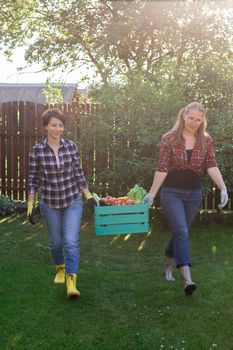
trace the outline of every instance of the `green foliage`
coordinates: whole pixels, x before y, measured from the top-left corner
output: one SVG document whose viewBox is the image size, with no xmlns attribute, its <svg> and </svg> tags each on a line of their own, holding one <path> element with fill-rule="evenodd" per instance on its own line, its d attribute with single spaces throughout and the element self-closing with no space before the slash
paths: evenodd
<svg viewBox="0 0 233 350">
<path fill-rule="evenodd" d="M 63 103 L 64 101 L 61 88 L 59 87 L 59 83 L 53 83 L 49 80 L 51 79 L 47 79 L 45 88 L 43 88 L 42 93 L 45 98 L 47 104 L 52 104 Z"/>
<path fill-rule="evenodd" d="M 47 71 L 60 67 L 64 70 L 79 67 L 93 68 L 100 79 L 100 85 L 95 85 L 92 90 L 92 100 L 102 107 L 91 113 L 86 111 L 82 120 L 81 133 L 79 133 L 76 121 L 74 121 L 74 140 L 80 142 L 85 172 L 95 187 L 95 192 L 107 191 L 116 195 L 125 193 L 137 183 L 148 190 L 150 186 L 157 159 L 160 136 L 170 129 L 180 108 L 194 100 L 202 101 L 207 109 L 210 132 L 216 142 L 218 161 L 228 185 L 232 190 L 232 109 L 233 67 L 232 63 L 233 11 L 232 1 L 145 1 L 135 0 L 129 1 L 59 0 L 26 0 L 6 0 L 1 8 L 0 17 L 2 25 L 0 29 L 0 43 L 9 59 L 14 48 L 20 45 L 26 46 L 26 59 L 28 64 L 41 62 Z M 52 101 L 60 96 L 60 92 L 50 86 L 46 91 L 48 102 Z M 206 191 L 210 186 L 209 181 L 206 185 Z M 93 166 L 95 171 L 92 177 Z"/>
<path fill-rule="evenodd" d="M 218 164 L 220 168 L 229 191 L 233 191 L 233 120 L 232 107 L 225 106 L 227 107 L 221 109 L 217 109 L 211 114 L 210 121 L 210 130 L 211 134 L 215 141 L 215 145 Z"/>
<path fill-rule="evenodd" d="M 106 84 L 117 79 L 124 79 L 125 74 L 143 71 L 152 76 L 160 69 L 166 71 L 173 67 L 173 77 L 177 80 L 184 66 L 188 68 L 191 64 L 197 67 L 214 54 L 220 61 L 225 56 L 230 60 L 232 56 L 231 46 L 232 30 L 232 0 L 216 1 L 142 1 L 138 0 L 126 1 L 62 0 L 64 1 L 52 0 L 33 0 L 21 1 L 5 0 L 1 8 L 0 18 L 2 25 L 0 29 L 0 42 L 4 47 L 6 55 L 10 56 L 13 48 L 22 45 L 27 48 L 25 57 L 28 63 L 40 62 L 47 71 L 51 71 L 56 68 L 71 69 L 84 66 L 88 68 L 92 67 L 102 80 Z"/>
<path fill-rule="evenodd" d="M 9 197 L 2 195 L 0 197 L 0 216 L 11 215 L 14 211 L 15 207 L 14 203 Z"/>
<path fill-rule="evenodd" d="M 159 143 L 162 135 L 172 127 L 179 111 L 183 106 L 199 97 L 206 107 L 209 124 L 209 130 L 216 144 L 218 162 L 230 191 L 232 187 L 232 162 L 229 153 L 232 149 L 232 136 L 233 132 L 231 100 L 231 86 L 233 79 L 228 79 L 228 91 L 225 86 L 226 74 L 222 76 L 217 87 L 211 79 L 205 82 L 212 94 L 210 95 L 203 91 L 199 80 L 193 82 L 192 86 L 187 86 L 187 76 L 175 81 L 169 79 L 162 73 L 158 73 L 156 79 L 149 78 L 142 74 L 129 75 L 127 82 L 111 84 L 107 87 L 98 85 L 92 88 L 90 95 L 93 101 L 101 105 L 97 110 L 94 125 L 87 117 L 84 121 L 84 132 L 81 142 L 84 149 L 92 146 L 95 139 L 96 155 L 96 166 L 95 191 L 105 191 L 104 185 L 108 183 L 107 189 L 110 194 L 124 194 L 137 183 L 148 190 L 152 182 L 154 172 L 159 156 Z M 206 193 L 211 187 L 211 181 L 204 179 L 204 189 Z M 84 158 L 84 163 L 88 162 L 88 158 Z"/>
<path fill-rule="evenodd" d="M 85 133 L 81 142 L 83 149 L 86 149 L 91 140 L 96 139 L 96 165 L 101 164 L 102 171 L 96 171 L 96 175 L 95 184 L 109 184 L 109 193 L 116 194 L 126 194 L 130 188 L 137 183 L 146 189 L 150 186 L 158 157 L 158 149 L 161 136 L 171 127 L 175 120 L 177 111 L 181 108 L 183 99 L 182 90 L 177 86 L 174 90 L 174 84 L 164 80 L 159 82 L 160 88 L 158 88 L 158 83 L 149 81 L 141 74 L 129 75 L 127 83 L 118 83 L 107 86 L 93 87 L 91 97 L 94 101 L 99 103 L 102 107 L 97 110 L 94 128 L 86 125 L 91 122 L 87 119 L 84 128 Z"/>
</svg>

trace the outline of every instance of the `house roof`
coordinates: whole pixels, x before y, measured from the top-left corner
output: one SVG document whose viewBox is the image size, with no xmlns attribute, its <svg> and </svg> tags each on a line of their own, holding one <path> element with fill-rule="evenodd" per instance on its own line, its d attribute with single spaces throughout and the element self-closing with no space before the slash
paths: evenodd
<svg viewBox="0 0 233 350">
<path fill-rule="evenodd" d="M 42 90 L 46 88 L 46 84 L 16 84 L 0 83 L 0 103 L 18 101 L 29 102 L 33 102 L 37 104 L 47 104 Z M 62 95 L 65 102 L 72 102 L 74 95 L 76 92 L 84 96 L 87 96 L 87 89 L 78 89 L 76 84 L 56 84 L 53 86 L 61 88 Z"/>
</svg>

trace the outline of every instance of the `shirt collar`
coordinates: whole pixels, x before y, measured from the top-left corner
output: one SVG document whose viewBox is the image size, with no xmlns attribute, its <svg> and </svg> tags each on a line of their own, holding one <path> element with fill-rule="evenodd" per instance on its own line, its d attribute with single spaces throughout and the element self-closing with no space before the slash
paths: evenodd
<svg viewBox="0 0 233 350">
<path fill-rule="evenodd" d="M 65 139 L 61 138 L 60 140 L 60 144 L 62 148 L 63 147 L 67 148 L 67 144 Z M 44 148 L 50 147 L 49 146 L 48 141 L 46 137 L 42 143 Z"/>
<path fill-rule="evenodd" d="M 67 148 L 67 143 L 65 139 L 61 138 L 60 142 L 61 146 Z"/>
<path fill-rule="evenodd" d="M 195 149 L 199 147 L 198 142 L 196 137 L 193 149 Z M 186 145 L 184 137 L 182 135 L 181 137 L 181 143 L 185 148 L 185 143 Z"/>
</svg>

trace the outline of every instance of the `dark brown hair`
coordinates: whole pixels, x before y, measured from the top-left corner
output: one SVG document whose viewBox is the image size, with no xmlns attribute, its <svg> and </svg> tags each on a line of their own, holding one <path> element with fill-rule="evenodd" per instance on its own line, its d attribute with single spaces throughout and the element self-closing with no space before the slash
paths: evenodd
<svg viewBox="0 0 233 350">
<path fill-rule="evenodd" d="M 51 108 L 46 110 L 45 110 L 41 116 L 42 120 L 43 127 L 46 127 L 48 125 L 51 118 L 54 117 L 58 119 L 65 125 L 65 122 L 66 118 L 62 111 L 57 108 Z"/>
</svg>

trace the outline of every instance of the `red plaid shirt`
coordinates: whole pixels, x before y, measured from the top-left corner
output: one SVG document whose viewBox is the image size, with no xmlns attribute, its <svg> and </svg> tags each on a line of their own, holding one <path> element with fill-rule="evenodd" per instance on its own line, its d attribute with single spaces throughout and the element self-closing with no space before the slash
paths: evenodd
<svg viewBox="0 0 233 350">
<path fill-rule="evenodd" d="M 167 134 L 162 137 L 160 144 L 160 156 L 158 164 L 156 170 L 160 172 L 167 172 L 169 173 L 175 170 L 181 170 L 188 169 L 194 172 L 199 175 L 203 175 L 206 169 L 218 166 L 217 165 L 215 154 L 215 151 L 213 143 L 212 138 L 208 135 L 206 139 L 206 147 L 202 150 L 199 145 L 195 143 L 192 154 L 189 164 L 188 161 L 186 151 L 185 141 L 183 138 L 181 143 L 176 145 L 170 145 L 171 135 Z"/>
</svg>

